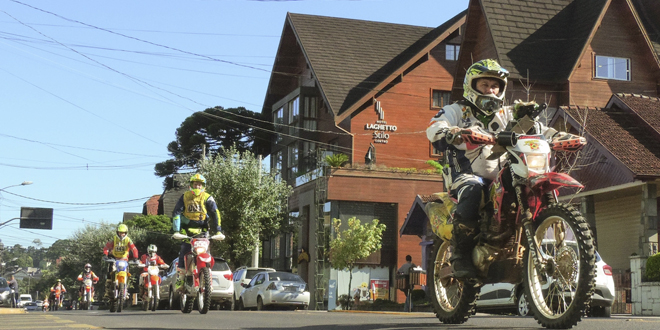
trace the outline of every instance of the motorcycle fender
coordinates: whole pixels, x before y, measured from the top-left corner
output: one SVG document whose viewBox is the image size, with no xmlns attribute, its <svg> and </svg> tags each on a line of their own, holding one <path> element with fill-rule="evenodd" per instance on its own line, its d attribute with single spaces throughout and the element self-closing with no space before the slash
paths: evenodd
<svg viewBox="0 0 660 330">
<path fill-rule="evenodd" d="M 204 253 L 196 256 L 196 264 L 198 269 L 207 267 L 212 268 L 214 264 L 214 260 L 212 256 L 208 253 Z"/>
<path fill-rule="evenodd" d="M 127 273 L 122 271 L 121 271 L 117 273 L 116 278 L 117 282 L 122 283 L 126 283 Z"/>
<path fill-rule="evenodd" d="M 150 279 L 151 285 L 156 285 L 160 283 L 160 277 L 158 276 L 151 276 Z"/>
<path fill-rule="evenodd" d="M 571 177 L 570 175 L 562 173 L 549 172 L 531 177 L 529 180 L 530 185 L 529 185 L 532 190 L 541 195 L 547 192 L 553 191 L 559 188 L 564 187 L 584 188 L 584 186 L 579 182 Z"/>
</svg>

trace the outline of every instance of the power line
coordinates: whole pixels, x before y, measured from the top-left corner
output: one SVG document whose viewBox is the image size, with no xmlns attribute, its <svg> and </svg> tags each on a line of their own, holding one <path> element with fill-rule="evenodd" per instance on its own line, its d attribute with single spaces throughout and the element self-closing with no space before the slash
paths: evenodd
<svg viewBox="0 0 660 330">
<path fill-rule="evenodd" d="M 78 203 L 62 202 L 45 200 L 33 198 L 21 195 L 6 191 L 3 190 L 4 193 L 7 193 L 15 196 L 20 197 L 27 199 L 43 202 L 56 204 L 75 205 L 99 205 L 118 204 L 143 200 L 150 198 L 151 196 L 133 199 L 121 201 L 106 202 L 90 203 Z"/>
</svg>

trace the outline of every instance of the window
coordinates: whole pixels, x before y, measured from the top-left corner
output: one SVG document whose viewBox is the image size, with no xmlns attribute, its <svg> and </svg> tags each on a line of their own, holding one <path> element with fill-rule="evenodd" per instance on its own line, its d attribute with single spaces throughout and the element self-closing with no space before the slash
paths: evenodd
<svg viewBox="0 0 660 330">
<path fill-rule="evenodd" d="M 432 90 L 432 99 L 431 108 L 440 108 L 446 105 L 450 104 L 451 93 L 447 91 L 436 90 Z"/>
<path fill-rule="evenodd" d="M 282 151 L 279 151 L 273 155 L 272 159 L 273 163 L 271 168 L 274 170 L 276 179 L 279 180 L 281 179 L 282 168 L 283 162 Z"/>
<path fill-rule="evenodd" d="M 626 58 L 622 58 L 603 56 L 595 55 L 595 67 L 594 77 L 597 78 L 630 81 L 630 60 Z"/>
<path fill-rule="evenodd" d="M 288 104 L 289 120 L 289 124 L 297 122 L 299 118 L 299 99 L 297 96 L 295 99 L 291 100 Z"/>
<path fill-rule="evenodd" d="M 279 124 L 284 124 L 283 119 L 283 107 L 280 107 L 279 109 L 274 112 L 274 117 L 273 115 L 274 121 L 274 123 Z M 276 129 L 278 128 L 280 127 L 276 127 Z"/>
<path fill-rule="evenodd" d="M 317 123 L 316 119 L 318 118 L 317 99 L 316 97 L 304 97 L 303 102 L 303 127 L 310 130 L 317 130 Z"/>
<path fill-rule="evenodd" d="M 296 143 L 294 143 L 288 147 L 288 160 L 287 162 L 288 172 L 289 170 L 287 179 L 294 179 L 298 172 L 299 156 L 299 154 L 298 147 Z"/>
<path fill-rule="evenodd" d="M 459 45 L 450 44 L 446 44 L 446 60 L 451 61 L 457 61 L 459 53 L 460 47 Z"/>
</svg>

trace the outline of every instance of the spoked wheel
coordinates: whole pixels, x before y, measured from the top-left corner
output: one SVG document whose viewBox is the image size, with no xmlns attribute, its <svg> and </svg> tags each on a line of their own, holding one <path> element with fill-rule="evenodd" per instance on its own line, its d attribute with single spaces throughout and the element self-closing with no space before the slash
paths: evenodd
<svg viewBox="0 0 660 330">
<path fill-rule="evenodd" d="M 451 278 L 440 279 L 439 271 L 447 267 L 451 267 L 449 260 L 451 254 L 449 242 L 436 237 L 434 247 L 434 264 L 429 269 L 429 274 L 427 278 L 427 285 L 431 294 L 431 299 L 435 313 L 438 318 L 442 323 L 451 324 L 461 324 L 467 321 L 470 315 L 474 312 L 479 289 L 472 284 L 467 283 Z"/>
<path fill-rule="evenodd" d="M 211 303 L 211 296 L 212 288 L 210 270 L 209 268 L 202 268 L 200 272 L 200 279 L 199 277 L 200 284 L 200 288 L 197 299 L 198 301 L 198 309 L 201 314 L 205 314 L 209 311 Z"/>
<path fill-rule="evenodd" d="M 159 301 L 159 299 L 157 299 L 158 295 L 158 286 L 152 286 L 152 294 L 151 292 L 152 297 L 150 298 L 151 306 L 151 311 L 156 311 L 158 307 Z"/>
<path fill-rule="evenodd" d="M 192 310 L 194 305 L 194 298 L 190 297 L 189 298 L 187 294 L 181 292 L 180 297 L 180 303 L 181 311 L 184 313 L 191 313 Z"/>
<path fill-rule="evenodd" d="M 122 311 L 124 303 L 124 299 L 125 285 L 124 283 L 120 283 L 119 286 L 117 302 L 117 310 L 116 310 L 118 313 Z"/>
<path fill-rule="evenodd" d="M 526 248 L 524 259 L 525 279 L 525 290 L 533 316 L 544 327 L 556 329 L 566 329 L 570 328 L 578 323 L 593 293 L 594 288 L 595 264 L 594 248 L 591 231 L 583 216 L 572 206 L 564 204 L 553 204 L 541 212 L 535 221 L 535 236 L 540 245 L 539 253 L 542 259 L 543 271 L 539 272 L 534 265 L 533 257 Z"/>
</svg>

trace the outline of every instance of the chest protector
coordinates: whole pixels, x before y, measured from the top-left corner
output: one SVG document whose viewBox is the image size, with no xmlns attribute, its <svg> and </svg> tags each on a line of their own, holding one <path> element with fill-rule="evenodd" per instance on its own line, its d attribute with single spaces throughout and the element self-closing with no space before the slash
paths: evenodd
<svg viewBox="0 0 660 330">
<path fill-rule="evenodd" d="M 207 209 L 206 211 L 205 202 L 210 195 L 208 193 L 204 192 L 198 196 L 196 196 L 190 191 L 184 192 L 184 210 L 183 215 L 187 218 L 192 221 L 202 221 L 206 219 Z"/>
<path fill-rule="evenodd" d="M 112 250 L 112 253 L 115 258 L 127 258 L 129 253 L 128 248 L 130 241 L 130 240 L 127 235 L 122 239 L 120 240 L 118 236 L 114 236 L 114 246 Z"/>
</svg>

